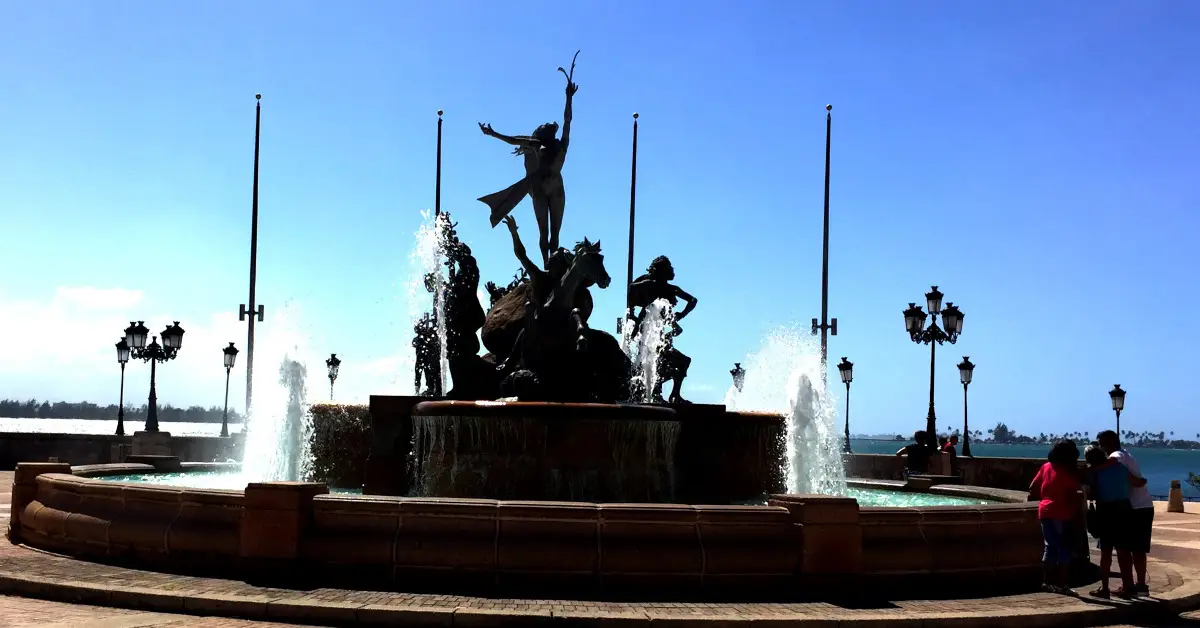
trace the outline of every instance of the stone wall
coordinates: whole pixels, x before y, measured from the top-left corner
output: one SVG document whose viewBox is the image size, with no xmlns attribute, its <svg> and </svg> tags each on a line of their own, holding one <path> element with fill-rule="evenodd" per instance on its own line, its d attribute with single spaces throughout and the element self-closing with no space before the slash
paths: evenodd
<svg viewBox="0 0 1200 628">
<path fill-rule="evenodd" d="M 0 433 L 0 470 L 13 470 L 19 462 L 47 462 L 53 458 L 72 465 L 83 465 L 113 463 L 121 462 L 132 450 L 133 436 L 33 433 Z M 244 439 L 239 433 L 227 438 L 196 436 L 172 436 L 170 440 L 170 454 L 188 462 L 219 462 L 241 459 Z"/>
<path fill-rule="evenodd" d="M 211 490 L 108 482 L 77 477 L 66 464 L 24 463 L 15 474 L 9 539 L 84 558 L 171 569 L 206 569 L 224 576 L 260 579 L 304 577 L 306 586 L 356 585 L 426 591 L 561 594 L 619 593 L 636 597 L 674 597 L 684 590 L 711 598 L 784 598 L 876 587 L 927 595 L 931 587 L 948 596 L 1038 587 L 1042 542 L 1033 502 L 964 507 L 860 508 L 853 498 L 805 495 L 774 495 L 767 506 L 537 502 L 330 495 L 323 484 L 296 482 L 250 484 L 245 491 Z"/>
<path fill-rule="evenodd" d="M 982 457 L 967 458 L 959 456 L 954 460 L 952 469 L 947 469 L 950 461 L 949 456 L 938 456 L 931 466 L 931 473 L 937 473 L 935 465 L 941 468 L 941 473 L 963 476 L 963 484 L 1019 491 L 1027 490 L 1031 481 L 1043 463 L 1045 459 Z M 846 458 L 846 472 L 848 477 L 894 480 L 903 479 L 904 460 L 894 455 L 878 454 L 849 454 Z"/>
</svg>

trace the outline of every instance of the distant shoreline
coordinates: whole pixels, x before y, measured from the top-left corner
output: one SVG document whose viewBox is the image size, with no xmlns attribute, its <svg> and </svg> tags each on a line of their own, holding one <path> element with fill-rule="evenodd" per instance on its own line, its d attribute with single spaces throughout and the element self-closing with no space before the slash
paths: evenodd
<svg viewBox="0 0 1200 628">
<path fill-rule="evenodd" d="M 974 445 L 981 445 L 1001 447 L 1034 447 L 1043 446 L 1048 447 L 1054 443 L 1048 442 L 1034 442 L 1024 443 L 1008 442 L 1000 443 L 988 440 L 973 440 L 969 441 Z M 1175 447 L 1167 445 L 1137 444 L 1129 446 L 1138 449 L 1148 449 L 1182 451 L 1200 451 L 1200 446 L 1180 447 Z M 881 442 L 907 444 L 911 439 L 897 440 L 893 438 L 869 437 L 861 437 L 851 435 L 851 442 Z M 961 443 L 958 448 L 961 450 Z"/>
<path fill-rule="evenodd" d="M 71 418 L 53 417 L 0 417 L 0 419 L 11 420 L 23 420 L 44 421 L 48 420 L 71 421 L 118 421 L 117 417 L 75 417 Z M 161 418 L 159 420 L 160 424 L 178 423 L 201 424 L 220 424 L 223 422 L 221 418 L 215 419 L 191 420 L 184 421 Z M 228 425 L 241 425 L 241 420 L 235 421 L 231 419 Z M 127 424 L 132 421 L 127 415 L 126 420 Z M 139 416 L 139 421 L 142 420 Z"/>
</svg>

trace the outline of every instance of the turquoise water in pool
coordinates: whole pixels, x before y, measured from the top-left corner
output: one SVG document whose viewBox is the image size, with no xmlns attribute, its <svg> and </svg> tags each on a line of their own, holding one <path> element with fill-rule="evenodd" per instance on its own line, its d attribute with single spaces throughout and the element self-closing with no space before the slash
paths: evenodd
<svg viewBox="0 0 1200 628">
<path fill-rule="evenodd" d="M 244 489 L 248 482 L 241 473 L 204 471 L 184 473 L 158 473 L 110 476 L 99 478 L 110 481 L 139 483 L 196 488 L 223 489 Z M 905 507 L 924 506 L 962 506 L 995 503 L 985 499 L 954 497 L 921 493 L 909 493 L 885 490 L 856 488 L 850 487 L 845 495 L 855 498 L 861 506 Z M 330 489 L 331 493 L 352 494 L 361 494 L 361 489 Z"/>
<path fill-rule="evenodd" d="M 244 489 L 249 482 L 241 473 L 235 472 L 198 471 L 194 472 L 158 473 L 107 476 L 96 478 L 108 481 L 208 489 Z M 337 489 L 331 488 L 330 493 L 361 494 L 361 489 Z"/>
<path fill-rule="evenodd" d="M 855 498 L 861 506 L 876 507 L 914 507 L 937 506 L 957 506 L 980 505 L 998 503 L 990 500 L 975 498 L 955 497 L 923 493 L 914 493 L 876 489 L 868 489 L 849 487 L 846 492 L 846 496 Z"/>
</svg>

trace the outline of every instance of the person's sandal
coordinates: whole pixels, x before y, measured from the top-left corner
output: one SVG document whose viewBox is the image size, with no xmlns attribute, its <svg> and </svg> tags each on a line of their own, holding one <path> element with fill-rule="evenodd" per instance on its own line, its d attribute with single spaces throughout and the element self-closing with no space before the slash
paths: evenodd
<svg viewBox="0 0 1200 628">
<path fill-rule="evenodd" d="M 1111 595 L 1108 588 L 1099 588 L 1088 593 L 1090 596 L 1102 599 L 1110 599 Z"/>
</svg>

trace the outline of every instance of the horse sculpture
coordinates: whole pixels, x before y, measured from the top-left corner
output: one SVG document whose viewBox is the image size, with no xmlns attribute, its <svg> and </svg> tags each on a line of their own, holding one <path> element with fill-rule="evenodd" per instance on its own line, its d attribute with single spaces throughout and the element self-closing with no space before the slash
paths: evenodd
<svg viewBox="0 0 1200 628">
<path fill-rule="evenodd" d="M 514 219 L 508 216 L 505 220 L 513 237 L 514 252 L 529 276 L 529 281 L 523 288 L 505 295 L 504 301 L 524 297 L 523 325 L 498 369 L 504 379 L 501 388 L 501 395 L 526 400 L 617 400 L 620 382 L 628 380 L 628 366 L 620 361 L 625 359 L 615 338 L 586 326 L 591 307 L 591 298 L 587 288 L 594 284 L 604 290 L 611 282 L 598 241 L 594 243 L 585 238 L 571 251 L 559 250 L 552 255 L 546 271 L 530 262 L 520 241 Z M 497 315 L 497 307 L 488 316 Z"/>
</svg>

